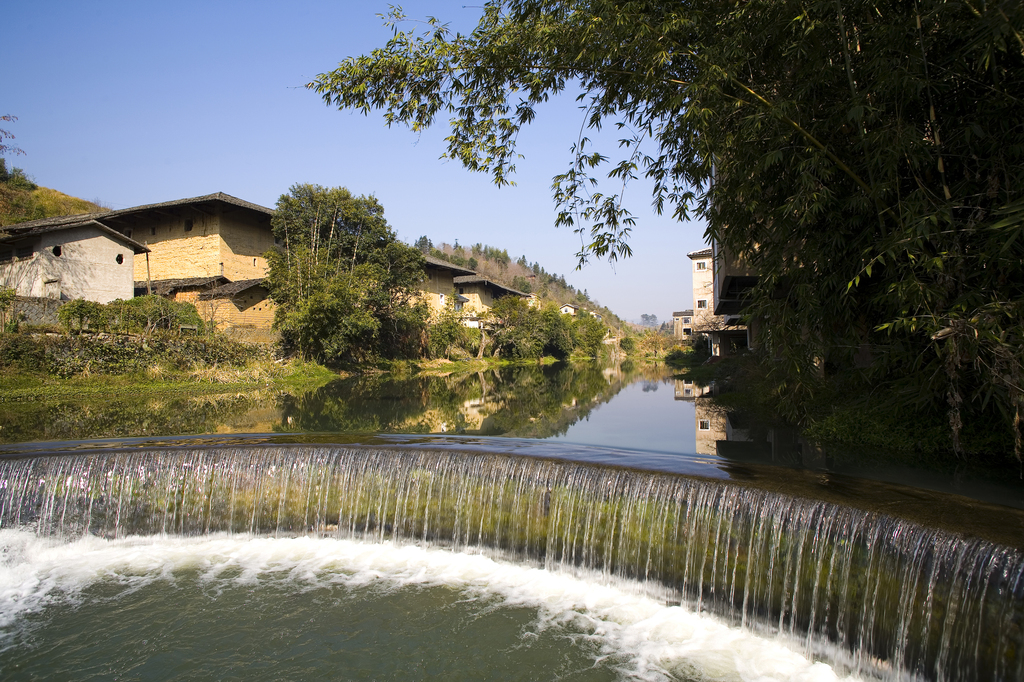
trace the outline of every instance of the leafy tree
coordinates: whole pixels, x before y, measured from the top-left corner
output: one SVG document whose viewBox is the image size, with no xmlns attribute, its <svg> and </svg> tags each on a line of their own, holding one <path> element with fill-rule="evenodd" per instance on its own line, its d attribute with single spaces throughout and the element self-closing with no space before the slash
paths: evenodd
<svg viewBox="0 0 1024 682">
<path fill-rule="evenodd" d="M 543 341 L 543 354 L 551 356 L 559 360 L 565 360 L 572 354 L 576 346 L 575 330 L 570 316 L 562 314 L 555 303 L 547 303 L 540 312 Z"/>
<path fill-rule="evenodd" d="M 455 307 L 456 296 L 453 292 L 447 298 L 445 306 L 431 323 L 428 329 L 430 353 L 435 358 L 449 358 L 454 349 L 466 347 L 469 340 L 468 328 L 464 324 L 466 315 Z"/>
<path fill-rule="evenodd" d="M 594 316 L 587 314 L 581 314 L 576 317 L 573 323 L 574 329 L 575 346 L 579 354 L 597 358 L 602 348 L 604 339 L 608 332 L 607 327 Z"/>
<path fill-rule="evenodd" d="M 532 289 L 532 286 L 530 282 L 525 276 L 518 275 L 513 278 L 512 284 L 512 288 L 525 293 L 531 293 Z"/>
<path fill-rule="evenodd" d="M 641 314 L 641 325 L 649 327 L 653 327 L 657 326 L 658 321 L 656 315 L 652 314 Z"/>
<path fill-rule="evenodd" d="M 416 241 L 415 246 L 420 252 L 426 255 L 430 254 L 433 244 L 431 240 L 425 235 L 423 235 Z"/>
<path fill-rule="evenodd" d="M 268 252 L 270 297 L 276 302 L 275 325 L 281 332 L 285 345 L 306 357 L 330 363 L 368 360 L 377 357 L 403 357 L 419 353 L 427 314 L 425 306 L 414 302 L 418 283 L 424 278 L 422 253 L 399 242 L 383 217 L 383 208 L 374 197 L 355 197 L 345 188 L 325 188 L 317 185 L 297 184 L 279 199 L 272 223 L 275 235 L 286 246 L 285 250 Z"/>
<path fill-rule="evenodd" d="M 398 30 L 386 47 L 345 62 L 309 85 L 330 104 L 362 110 L 383 109 L 386 121 L 422 129 L 442 114 L 452 121 L 446 155 L 506 185 L 515 169 L 518 132 L 535 118 L 537 105 L 558 93 L 577 87 L 589 130 L 613 123 L 622 131 L 621 156 L 607 156 L 584 134 L 571 143 L 571 165 L 554 179 L 559 222 L 588 236 L 579 256 L 627 257 L 634 218 L 621 203 L 625 185 L 642 175 L 653 184 L 654 206 L 684 220 L 694 214 L 707 220 L 709 236 L 759 275 L 747 313 L 762 322 L 761 346 L 770 362 L 780 406 L 796 418 L 820 390 L 822 361 L 827 373 L 864 368 L 864 379 L 891 383 L 887 395 L 909 405 L 948 411 L 954 437 L 965 418 L 994 408 L 1004 416 L 1021 454 L 1024 411 L 1024 131 L 1024 4 L 1008 0 L 989 2 L 827 0 L 677 3 L 666 0 L 491 0 L 471 36 L 454 34 L 432 19 L 422 36 Z M 607 174 L 621 190 L 600 192 L 598 175 Z"/>
<path fill-rule="evenodd" d="M 539 312 L 529 306 L 525 300 L 517 296 L 505 296 L 496 301 L 489 312 L 489 318 L 496 326 L 492 336 L 496 355 L 516 359 L 540 358 L 543 353 L 546 341 L 542 322 Z"/>
</svg>

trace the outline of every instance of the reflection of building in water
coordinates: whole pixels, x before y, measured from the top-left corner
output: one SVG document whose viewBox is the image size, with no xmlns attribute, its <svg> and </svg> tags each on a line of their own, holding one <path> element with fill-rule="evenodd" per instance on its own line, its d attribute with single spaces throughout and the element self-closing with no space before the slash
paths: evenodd
<svg viewBox="0 0 1024 682">
<path fill-rule="evenodd" d="M 726 439 L 727 421 L 727 413 L 713 403 L 712 399 L 702 395 L 700 399 L 694 400 L 695 407 L 694 411 L 696 427 L 695 432 L 695 450 L 697 454 L 710 455 L 718 455 L 717 448 L 718 441 Z"/>
<path fill-rule="evenodd" d="M 811 469 L 819 469 L 828 466 L 823 452 L 803 439 L 795 428 L 782 426 L 759 427 L 743 415 L 735 412 L 728 412 L 714 403 L 708 395 L 695 398 L 695 450 L 697 454 L 720 456 L 731 460 L 759 462 Z"/>
<path fill-rule="evenodd" d="M 684 379 L 676 379 L 674 382 L 674 400 L 691 400 L 711 393 L 711 386 L 702 386 L 695 384 L 692 380 Z"/>
</svg>

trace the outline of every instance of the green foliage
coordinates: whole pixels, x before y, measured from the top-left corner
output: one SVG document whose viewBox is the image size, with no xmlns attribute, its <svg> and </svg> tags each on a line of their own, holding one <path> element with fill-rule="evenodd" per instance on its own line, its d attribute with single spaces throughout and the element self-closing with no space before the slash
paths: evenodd
<svg viewBox="0 0 1024 682">
<path fill-rule="evenodd" d="M 57 313 L 58 319 L 67 330 L 72 332 L 87 329 L 97 331 L 105 329 L 108 321 L 107 308 L 103 304 L 83 299 L 75 299 L 61 306 Z"/>
<path fill-rule="evenodd" d="M 601 321 L 590 315 L 581 312 L 573 322 L 577 353 L 592 357 L 598 357 L 603 347 L 603 342 L 608 332 L 607 327 Z"/>
<path fill-rule="evenodd" d="M 436 358 L 449 358 L 455 349 L 467 350 L 471 340 L 468 333 L 470 330 L 464 325 L 465 315 L 460 311 L 455 309 L 455 294 L 447 296 L 447 301 L 444 308 L 429 325 L 428 330 L 429 346 L 431 357 Z"/>
<path fill-rule="evenodd" d="M 23 169 L 15 167 L 8 170 L 5 159 L 0 158 L 0 184 L 6 184 L 10 189 L 21 190 L 26 190 L 30 191 L 39 188 L 36 184 L 30 180 Z"/>
<path fill-rule="evenodd" d="M 423 254 L 398 242 L 384 219 L 383 208 L 374 197 L 355 197 L 346 189 L 296 183 L 279 201 L 271 226 L 287 250 L 267 253 L 269 268 L 267 279 L 270 295 L 277 305 L 274 325 L 281 333 L 285 347 L 304 357 L 331 364 L 417 356 L 422 346 L 427 309 L 414 301 L 418 283 L 423 279 Z"/>
<path fill-rule="evenodd" d="M 17 334 L 0 334 L 0 368 L 35 373 L 41 372 L 62 378 L 95 374 L 123 375 L 144 372 L 158 365 L 170 370 L 188 371 L 198 367 L 215 367 L 220 365 L 238 367 L 266 355 L 268 351 L 259 347 L 238 343 L 220 335 L 212 336 L 180 335 L 161 331 L 150 336 L 69 334 L 57 336 Z"/>
<path fill-rule="evenodd" d="M 544 352 L 545 342 L 543 323 L 539 311 L 529 306 L 526 301 L 517 296 L 505 296 L 498 300 L 489 311 L 489 317 L 496 325 L 493 335 L 495 354 L 510 359 L 521 359 L 540 358 Z"/>
<path fill-rule="evenodd" d="M 126 300 L 118 299 L 107 304 L 78 299 L 65 303 L 57 312 L 58 319 L 67 331 L 80 332 L 86 329 L 93 331 L 110 331 L 150 334 L 157 330 L 178 331 L 181 326 L 195 326 L 198 332 L 204 332 L 204 323 L 193 304 L 185 302 L 177 302 L 155 295 L 149 295 Z"/>
<path fill-rule="evenodd" d="M 792 419 L 802 419 L 822 388 L 815 367 L 824 360 L 837 372 L 864 368 L 866 380 L 889 382 L 885 395 L 901 403 L 947 407 L 954 437 L 969 420 L 999 412 L 1021 451 L 1024 410 L 1024 125 L 1024 4 L 1010 0 L 979 4 L 926 0 L 913 3 L 822 0 L 744 3 L 593 0 L 492 0 L 472 35 L 454 34 L 434 19 L 422 35 L 398 30 L 385 47 L 347 61 L 308 85 L 334 106 L 383 111 L 387 122 L 423 129 L 441 115 L 451 124 L 446 155 L 507 185 L 515 168 L 517 135 L 549 97 L 577 87 L 588 129 L 620 127 L 619 151 L 607 156 L 585 134 L 571 140 L 572 163 L 553 180 L 560 224 L 574 227 L 585 239 L 578 258 L 628 256 L 633 217 L 621 202 L 629 182 L 642 176 L 653 185 L 654 206 L 684 220 L 694 214 L 707 220 L 709 236 L 760 276 L 747 312 L 765 330 L 759 340 L 777 395 Z M 601 192 L 601 174 L 615 185 Z M 389 22 L 405 19 L 395 9 Z"/>
<path fill-rule="evenodd" d="M 619 339 L 619 345 L 621 350 L 628 354 L 634 353 L 637 349 L 637 345 L 636 338 L 632 336 L 625 336 Z"/>
<path fill-rule="evenodd" d="M 677 347 L 669 351 L 665 356 L 665 363 L 672 367 L 684 367 L 690 364 L 694 356 L 693 348 L 681 348 Z"/>
<path fill-rule="evenodd" d="M 8 321 L 8 315 L 11 310 L 16 298 L 17 293 L 14 288 L 0 286 L 0 330 L 5 329 Z"/>
<path fill-rule="evenodd" d="M 573 354 L 597 357 L 607 330 L 604 324 L 590 316 L 575 319 L 568 315 L 562 314 L 554 303 L 548 303 L 539 309 L 530 306 L 527 301 L 517 296 L 507 296 L 498 300 L 489 312 L 489 319 L 493 326 L 493 342 L 496 355 L 512 359 L 529 359 L 549 356 L 563 361 Z"/>
</svg>

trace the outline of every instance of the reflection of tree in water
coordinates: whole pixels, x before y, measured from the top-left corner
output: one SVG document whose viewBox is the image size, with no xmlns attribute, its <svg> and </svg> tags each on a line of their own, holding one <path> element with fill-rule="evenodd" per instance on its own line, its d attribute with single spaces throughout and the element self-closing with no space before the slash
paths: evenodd
<svg viewBox="0 0 1024 682">
<path fill-rule="evenodd" d="M 158 396 L 147 399 L 131 397 L 97 400 L 67 400 L 0 404 L 0 442 L 10 443 L 19 442 L 141 436 L 160 436 L 216 433 L 242 416 L 257 409 L 266 431 L 277 418 L 277 393 L 269 391 L 256 391 L 242 394 L 187 396 Z"/>
<path fill-rule="evenodd" d="M 297 398 L 286 398 L 284 403 L 285 429 L 295 431 L 441 433 L 543 437 L 563 433 L 574 423 L 585 416 L 597 405 L 608 400 L 635 378 L 635 372 L 589 364 L 507 367 L 466 374 L 401 378 L 388 375 L 367 376 L 337 381 Z"/>
</svg>

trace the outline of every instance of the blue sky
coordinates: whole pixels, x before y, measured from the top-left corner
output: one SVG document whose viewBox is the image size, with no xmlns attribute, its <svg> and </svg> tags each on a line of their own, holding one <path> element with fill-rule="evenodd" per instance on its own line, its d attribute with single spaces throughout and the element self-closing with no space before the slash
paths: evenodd
<svg viewBox="0 0 1024 682">
<path fill-rule="evenodd" d="M 5 125 L 27 155 L 7 159 L 43 185 L 118 208 L 222 191 L 270 207 L 295 182 L 310 182 L 378 196 L 399 238 L 411 243 L 424 233 L 436 242 L 485 243 L 541 263 L 628 320 L 650 312 L 663 319 L 691 304 L 688 252 L 703 247 L 703 224 L 678 222 L 652 213 L 647 191 L 638 184 L 628 196 L 638 224 L 631 242 L 635 256 L 614 266 L 599 260 L 575 272 L 580 237 L 555 225 L 550 177 L 564 170 L 583 118 L 572 96 L 548 104 L 521 137 L 516 187 L 495 188 L 488 176 L 467 172 L 456 162 L 442 160 L 444 124 L 419 135 L 403 128 L 386 129 L 381 117 L 331 109 L 303 85 L 342 60 L 382 46 L 392 35 L 377 15 L 388 10 L 388 3 L 375 0 L 323 2 L 170 2 L 36 1 L 10 4 L 4 10 L 4 75 L 0 114 L 18 115 L 19 121 Z M 410 19 L 434 16 L 467 33 L 476 24 L 480 8 L 436 0 L 401 3 Z"/>
</svg>

